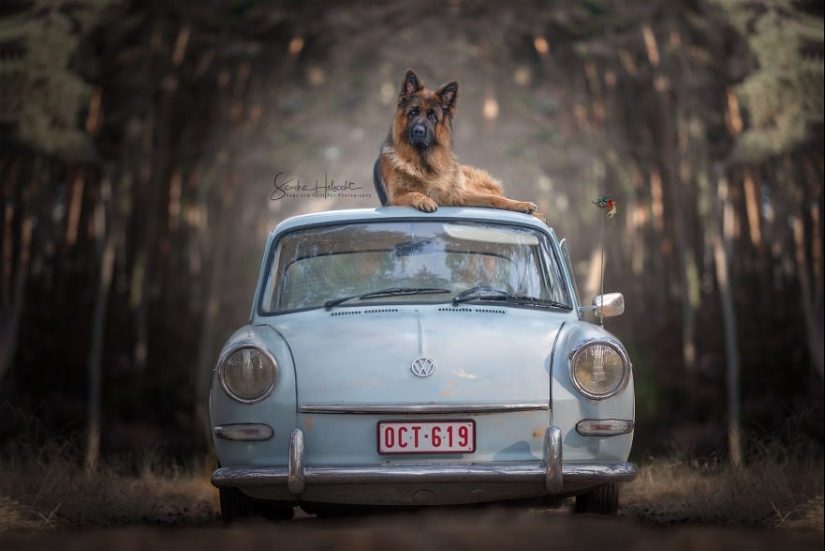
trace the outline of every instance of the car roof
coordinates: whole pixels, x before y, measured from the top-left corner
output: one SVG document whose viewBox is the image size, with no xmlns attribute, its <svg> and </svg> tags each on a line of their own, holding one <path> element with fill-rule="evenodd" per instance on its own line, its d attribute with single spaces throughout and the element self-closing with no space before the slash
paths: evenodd
<svg viewBox="0 0 825 551">
<path fill-rule="evenodd" d="M 382 207 L 378 208 L 367 208 L 332 210 L 294 216 L 284 220 L 275 227 L 273 233 L 283 233 L 304 227 L 352 222 L 381 222 L 405 220 L 460 220 L 529 226 L 547 232 L 549 229 L 547 225 L 531 215 L 500 209 L 485 208 L 441 207 L 433 213 L 426 213 L 410 207 Z"/>
</svg>

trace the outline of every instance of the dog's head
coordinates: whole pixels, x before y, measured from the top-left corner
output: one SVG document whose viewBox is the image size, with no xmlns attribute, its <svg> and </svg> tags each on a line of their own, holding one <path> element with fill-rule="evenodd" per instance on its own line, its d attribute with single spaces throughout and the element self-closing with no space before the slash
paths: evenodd
<svg viewBox="0 0 825 551">
<path fill-rule="evenodd" d="M 408 70 L 403 80 L 398 98 L 397 111 L 394 125 L 397 138 L 404 138 L 414 147 L 422 153 L 438 145 L 449 146 L 453 119 L 456 111 L 458 95 L 458 83 L 454 81 L 447 83 L 434 92 L 426 89 L 412 70 Z"/>
</svg>

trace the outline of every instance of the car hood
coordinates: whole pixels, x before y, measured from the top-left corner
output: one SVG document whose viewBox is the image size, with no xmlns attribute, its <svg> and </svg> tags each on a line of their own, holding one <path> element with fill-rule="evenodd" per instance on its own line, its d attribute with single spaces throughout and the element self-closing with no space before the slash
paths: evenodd
<svg viewBox="0 0 825 551">
<path fill-rule="evenodd" d="M 349 409 L 407 406 L 449 407 L 497 405 L 518 409 L 549 405 L 551 351 L 565 316 L 532 309 L 465 306 L 458 308 L 441 305 L 433 307 L 352 307 L 296 313 L 280 317 L 271 325 L 287 342 L 294 360 L 299 410 L 325 407 Z M 430 358 L 435 366 L 431 374 L 414 374 L 412 364 L 419 358 Z"/>
</svg>

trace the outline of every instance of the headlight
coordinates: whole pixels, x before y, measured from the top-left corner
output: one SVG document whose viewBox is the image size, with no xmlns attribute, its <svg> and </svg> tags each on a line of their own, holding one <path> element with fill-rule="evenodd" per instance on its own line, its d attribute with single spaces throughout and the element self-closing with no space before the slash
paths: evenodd
<svg viewBox="0 0 825 551">
<path fill-rule="evenodd" d="M 242 345 L 233 349 L 228 350 L 219 361 L 219 370 L 218 377 L 222 388 L 229 396 L 238 401 L 246 403 L 254 403 L 266 397 L 274 387 L 277 381 L 278 370 L 276 360 L 266 351 L 251 345 Z"/>
<path fill-rule="evenodd" d="M 628 383 L 630 372 L 630 363 L 626 353 L 619 343 L 611 339 L 588 340 L 578 344 L 570 353 L 570 367 L 572 381 L 577 390 L 587 397 L 598 400 L 605 399 L 618 393 Z"/>
</svg>

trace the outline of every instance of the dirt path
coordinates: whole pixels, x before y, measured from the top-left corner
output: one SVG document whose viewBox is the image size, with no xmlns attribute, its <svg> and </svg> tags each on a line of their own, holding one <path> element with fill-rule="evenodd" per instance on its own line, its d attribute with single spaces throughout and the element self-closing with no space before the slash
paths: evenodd
<svg viewBox="0 0 825 551">
<path fill-rule="evenodd" d="M 0 550 L 5 551 L 62 551 L 221 550 L 338 551 L 383 550 L 448 551 L 491 549 L 501 550 L 564 549 L 580 551 L 611 549 L 686 551 L 749 551 L 791 549 L 796 551 L 819 550 L 823 548 L 823 534 L 800 534 L 689 526 L 662 528 L 647 527 L 625 518 L 609 519 L 571 516 L 553 511 L 532 509 L 494 509 L 477 511 L 439 511 L 326 519 L 302 518 L 280 523 L 251 522 L 224 528 L 218 522 L 196 527 L 170 527 L 140 526 L 40 534 L 0 534 Z"/>
</svg>

